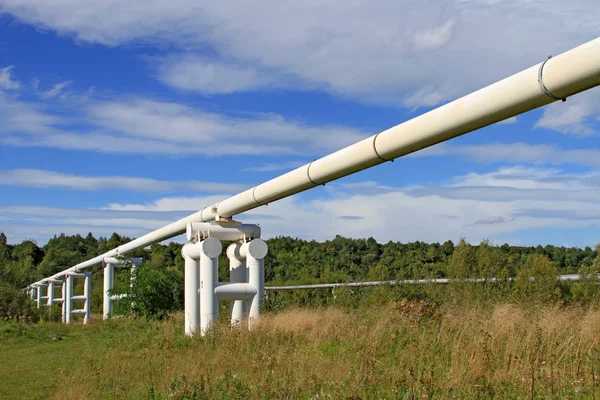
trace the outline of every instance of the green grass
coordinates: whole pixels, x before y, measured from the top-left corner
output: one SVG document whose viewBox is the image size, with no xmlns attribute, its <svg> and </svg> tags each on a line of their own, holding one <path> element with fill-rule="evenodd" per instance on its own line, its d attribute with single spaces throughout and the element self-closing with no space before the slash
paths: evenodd
<svg viewBox="0 0 600 400">
<path fill-rule="evenodd" d="M 104 323 L 94 319 L 88 326 L 45 323 L 34 325 L 0 324 L 0 399 L 318 399 L 407 399 L 426 398 L 469 399 L 509 398 L 596 398 L 600 393 L 597 387 L 600 373 L 600 312 L 594 308 L 577 306 L 561 307 L 524 307 L 508 304 L 489 306 L 438 308 L 429 303 L 403 301 L 357 308 L 328 307 L 315 309 L 299 308 L 266 314 L 256 329 L 237 331 L 220 324 L 207 338 L 184 339 L 181 312 L 160 323 L 125 318 Z M 55 336 L 63 337 L 61 341 L 51 340 Z"/>
</svg>

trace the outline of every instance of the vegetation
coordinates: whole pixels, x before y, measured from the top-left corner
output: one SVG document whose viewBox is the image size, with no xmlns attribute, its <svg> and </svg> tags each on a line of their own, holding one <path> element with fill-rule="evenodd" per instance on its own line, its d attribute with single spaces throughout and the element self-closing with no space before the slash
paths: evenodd
<svg viewBox="0 0 600 400">
<path fill-rule="evenodd" d="M 120 319 L 103 323 L 95 319 L 87 326 L 44 323 L 34 325 L 0 324 L 0 346 L 2 350 L 0 399 L 36 398 L 77 399 L 259 399 L 338 399 L 405 399 L 428 398 L 488 399 L 495 398 L 596 398 L 600 393 L 597 387 L 600 371 L 599 346 L 600 314 L 596 308 L 568 307 L 524 307 L 506 303 L 492 307 L 452 308 L 439 307 L 424 301 L 399 301 L 351 309 L 333 306 L 322 309 L 296 308 L 277 313 L 268 313 L 255 330 L 232 330 L 221 323 L 208 338 L 184 339 L 182 314 L 178 313 L 160 321 Z"/>
<path fill-rule="evenodd" d="M 227 304 L 221 304 L 220 322 L 209 337 L 186 339 L 183 334 L 183 262 L 180 244 L 156 245 L 133 254 L 144 258 L 145 263 L 136 270 L 133 287 L 127 273 L 119 272 L 115 292 L 128 293 L 128 300 L 116 302 L 120 313 L 133 316 L 100 322 L 102 273 L 93 275 L 93 317 L 89 326 L 56 324 L 56 309 L 36 308 L 19 289 L 28 283 L 68 267 L 129 240 L 114 234 L 110 239 L 60 235 L 41 248 L 31 241 L 9 246 L 0 234 L 0 367 L 0 398 L 155 399 L 306 398 L 385 399 L 450 398 L 597 398 L 600 369 L 599 249 L 497 246 L 485 241 L 476 247 L 461 240 L 456 244 L 396 243 L 338 237 L 324 243 L 281 237 L 269 240 L 269 255 L 266 260 L 266 279 L 271 284 L 302 284 L 328 282 L 452 277 L 458 279 L 447 285 L 406 285 L 269 293 L 263 305 L 264 317 L 253 331 L 230 329 L 227 325 Z M 555 277 L 560 273 L 581 273 L 584 279 L 575 283 L 560 282 Z M 474 284 L 460 281 L 471 277 L 500 279 Z M 228 269 L 223 257 L 220 280 L 227 281 Z"/>
</svg>

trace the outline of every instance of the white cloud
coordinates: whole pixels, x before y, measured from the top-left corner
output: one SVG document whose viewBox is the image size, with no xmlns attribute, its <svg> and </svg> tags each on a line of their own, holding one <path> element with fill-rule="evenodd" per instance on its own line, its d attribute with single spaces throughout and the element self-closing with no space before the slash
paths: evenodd
<svg viewBox="0 0 600 400">
<path fill-rule="evenodd" d="M 417 49 L 434 49 L 439 48 L 447 44 L 451 40 L 454 27 L 456 23 L 456 18 L 451 18 L 441 25 L 430 29 L 421 30 L 415 33 L 414 40 L 415 38 L 415 45 Z"/>
<path fill-rule="evenodd" d="M 163 101 L 139 97 L 102 98 L 92 93 L 79 94 L 73 93 L 66 97 L 61 96 L 48 103 L 24 101 L 0 91 L 0 118 L 4 121 L 0 126 L 0 144 L 25 147 L 47 147 L 78 150 L 88 150 L 109 153 L 130 153 L 175 155 L 202 154 L 212 156 L 238 154 L 320 154 L 346 146 L 366 137 L 368 133 L 349 127 L 330 125 L 313 126 L 299 121 L 288 120 L 277 114 L 248 113 L 227 115 L 190 107 L 180 103 Z M 55 91 L 51 96 L 57 96 L 64 84 Z M 83 122 L 86 128 L 80 128 Z"/>
<path fill-rule="evenodd" d="M 161 193 L 185 190 L 214 193 L 236 193 L 248 189 L 247 185 L 241 184 L 195 181 L 180 182 L 174 181 L 164 181 L 148 178 L 120 176 L 83 176 L 36 169 L 17 169 L 13 170 L 0 171 L 0 185 L 49 188 L 62 188 L 76 190 L 118 190 Z"/>
<path fill-rule="evenodd" d="M 72 81 L 64 81 L 57 84 L 54 84 L 50 90 L 40 92 L 39 95 L 42 98 L 46 99 L 53 98 L 59 95 L 66 88 L 72 84 Z"/>
<path fill-rule="evenodd" d="M 200 84 L 200 90 L 218 92 L 265 87 L 264 77 L 251 71 L 275 71 L 277 75 L 300 77 L 306 82 L 329 92 L 361 100 L 401 105 L 406 97 L 428 85 L 435 87 L 452 86 L 457 96 L 492 82 L 541 61 L 549 54 L 556 54 L 597 36 L 597 23 L 600 13 L 596 0 L 581 0 L 574 3 L 561 0 L 491 2 L 487 0 L 422 1 L 418 0 L 397 1 L 379 0 L 352 3 L 336 0 L 326 2 L 310 0 L 300 3 L 271 0 L 259 4 L 184 0 L 169 2 L 158 0 L 110 0 L 102 2 L 78 2 L 75 14 L 73 0 L 5 0 L 0 9 L 27 23 L 73 37 L 77 40 L 115 46 L 132 43 L 148 45 L 169 43 L 180 50 L 201 56 L 216 53 L 218 60 L 228 60 L 225 75 L 241 77 L 240 85 L 228 83 L 226 78 Z M 181 86 L 185 83 L 176 80 L 170 83 Z M 435 100 L 430 96 L 428 105 Z"/>
<path fill-rule="evenodd" d="M 157 77 L 164 83 L 177 89 L 200 92 L 207 94 L 227 94 L 237 92 L 253 91 L 260 89 L 270 89 L 288 86 L 276 71 L 260 70 L 250 66 L 244 66 L 229 62 L 217 61 L 191 54 L 177 54 L 156 61 Z"/>
<path fill-rule="evenodd" d="M 544 110 L 543 116 L 536 122 L 535 127 L 544 128 L 555 130 L 569 135 L 588 136 L 598 133 L 598 117 L 600 114 L 600 93 L 596 90 L 592 90 L 578 95 L 569 99 L 565 102 L 558 102 L 548 105 Z"/>
<path fill-rule="evenodd" d="M 11 70 L 15 67 L 13 66 L 9 66 L 4 68 L 0 69 L 0 89 L 9 90 L 13 89 L 17 89 L 21 86 L 18 82 L 13 80 L 11 76 Z"/>
<path fill-rule="evenodd" d="M 454 145 L 446 143 L 442 143 L 409 155 L 409 157 L 457 156 L 466 158 L 473 161 L 486 164 L 500 162 L 513 163 L 552 164 L 558 165 L 563 164 L 572 164 L 593 167 L 600 167 L 600 150 L 583 148 L 581 149 L 565 149 L 546 144 L 536 145 L 524 143 L 494 143 L 479 145 Z"/>
<path fill-rule="evenodd" d="M 277 163 L 272 163 L 260 165 L 252 167 L 249 167 L 242 169 L 242 172 L 268 172 L 284 170 L 289 170 L 297 168 L 308 163 L 305 161 L 291 161 L 293 162 Z"/>
<path fill-rule="evenodd" d="M 593 173 L 575 175 L 547 169 L 516 167 L 509 169 L 502 169 L 485 174 L 471 174 L 456 178 L 444 185 L 419 188 L 396 188 L 383 186 L 375 182 L 361 182 L 344 185 L 330 185 L 326 188 L 315 189 L 318 199 L 309 199 L 300 195 L 285 199 L 235 217 L 241 221 L 260 224 L 265 237 L 284 235 L 320 240 L 331 239 L 337 234 L 352 237 L 373 237 L 379 241 L 443 241 L 463 236 L 472 242 L 488 239 L 516 237 L 524 231 L 535 229 L 549 229 L 567 234 L 570 229 L 589 229 L 590 224 L 600 224 L 600 175 Z M 168 197 L 146 204 L 111 204 L 106 209 L 61 211 L 56 209 L 24 207 L 0 208 L 0 213 L 9 218 L 6 226 L 15 227 L 11 219 L 31 224 L 33 233 L 36 221 L 47 220 L 55 227 L 53 234 L 62 226 L 69 226 L 69 232 L 105 232 L 108 226 L 122 234 L 138 235 L 166 224 L 177 218 L 215 203 L 224 197 L 215 195 L 202 197 Z M 522 239 L 525 245 L 537 244 L 540 239 L 536 237 Z M 384 188 L 387 190 L 361 191 L 361 188 Z M 592 245 L 594 238 L 588 242 L 577 245 Z M 19 235 L 24 235 L 24 228 L 18 228 Z M 7 234 L 13 234 L 15 228 L 9 228 Z"/>
</svg>

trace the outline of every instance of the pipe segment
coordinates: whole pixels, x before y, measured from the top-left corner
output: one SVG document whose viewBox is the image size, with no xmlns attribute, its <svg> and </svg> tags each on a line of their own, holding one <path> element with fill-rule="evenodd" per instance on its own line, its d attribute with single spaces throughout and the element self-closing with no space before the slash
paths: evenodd
<svg viewBox="0 0 600 400">
<path fill-rule="evenodd" d="M 224 200 L 103 254 L 50 277 L 57 278 L 68 272 L 75 272 L 100 263 L 104 257 L 114 257 L 184 233 L 189 222 L 208 222 L 220 217 L 230 217 L 331 181 L 414 152 L 548 104 L 600 85 L 600 37 L 484 88 L 350 146 Z"/>
</svg>

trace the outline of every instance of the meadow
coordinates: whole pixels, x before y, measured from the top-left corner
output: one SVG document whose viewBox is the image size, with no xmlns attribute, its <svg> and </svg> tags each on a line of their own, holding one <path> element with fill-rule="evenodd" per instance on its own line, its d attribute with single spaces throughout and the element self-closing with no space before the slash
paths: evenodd
<svg viewBox="0 0 600 400">
<path fill-rule="evenodd" d="M 445 398 L 449 399 L 530 398 L 596 398 L 600 365 L 600 310 L 594 305 L 527 306 L 508 303 L 471 306 L 441 306 L 426 300 L 403 300 L 352 307 L 335 306 L 292 308 L 267 313 L 254 330 L 233 330 L 221 322 L 207 338 L 183 338 L 183 314 L 175 313 L 158 322 L 139 318 L 122 318 L 105 322 L 95 319 L 87 326 L 41 322 L 37 324 L 1 323 L 0 328 L 0 398 L 5 399 L 380 399 Z"/>
</svg>

